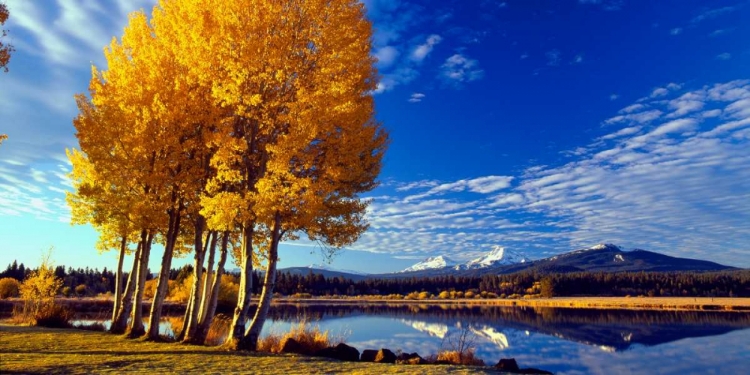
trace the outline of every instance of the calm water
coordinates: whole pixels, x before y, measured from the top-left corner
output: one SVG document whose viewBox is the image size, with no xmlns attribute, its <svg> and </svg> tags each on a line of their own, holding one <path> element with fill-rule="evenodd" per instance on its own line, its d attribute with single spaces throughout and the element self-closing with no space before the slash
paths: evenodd
<svg viewBox="0 0 750 375">
<path fill-rule="evenodd" d="M 336 336 L 344 336 L 347 343 L 361 350 L 386 348 L 428 356 L 443 348 L 450 349 L 450 344 L 464 331 L 473 339 L 478 356 L 493 365 L 501 358 L 515 357 L 521 367 L 535 367 L 563 374 L 621 374 L 750 373 L 750 313 L 724 312 L 689 312 L 568 309 L 477 306 L 473 307 L 437 306 L 401 306 L 397 307 L 353 306 L 288 306 L 273 306 L 271 318 L 264 329 L 264 334 L 285 332 L 293 322 L 303 318 Z M 169 324 L 163 324 L 163 331 L 169 332 Z"/>
</svg>

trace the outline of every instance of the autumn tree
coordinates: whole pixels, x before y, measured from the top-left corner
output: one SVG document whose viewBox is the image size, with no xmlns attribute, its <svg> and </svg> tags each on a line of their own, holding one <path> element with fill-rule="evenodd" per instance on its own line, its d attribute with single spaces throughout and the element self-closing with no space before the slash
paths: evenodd
<svg viewBox="0 0 750 375">
<path fill-rule="evenodd" d="M 2 29 L 9 16 L 9 11 L 6 4 L 0 2 L 0 69 L 2 69 L 6 72 L 8 72 L 7 63 L 8 65 L 12 52 L 14 51 L 14 47 L 12 45 L 3 43 L 2 39 L 7 35 L 7 30 Z M 2 137 L 0 137 L 0 144 L 2 141 Z"/>
<path fill-rule="evenodd" d="M 168 23 L 174 30 L 172 46 L 182 52 L 175 55 L 199 84 L 211 87 L 211 97 L 215 106 L 226 109 L 228 113 L 212 135 L 212 143 L 218 146 L 210 161 L 217 174 L 209 179 L 200 203 L 209 228 L 217 230 L 240 228 L 242 242 L 240 256 L 240 290 L 228 345 L 237 348 L 252 348 L 246 330 L 251 292 L 253 264 L 259 261 L 254 249 L 263 251 L 270 267 L 275 267 L 275 257 L 271 253 L 283 236 L 295 237 L 308 230 L 321 238 L 327 238 L 319 228 L 340 221 L 353 228 L 347 242 L 330 232 L 334 243 L 347 244 L 367 227 L 359 220 L 345 223 L 365 210 L 357 194 L 373 187 L 387 136 L 373 120 L 372 92 L 376 83 L 376 74 L 370 54 L 371 24 L 365 19 L 363 4 L 352 0 L 321 1 L 289 0 L 276 2 L 256 1 L 187 1 L 161 1 L 161 12 L 154 15 L 158 24 Z M 254 246 L 259 233 L 264 240 Z"/>
</svg>

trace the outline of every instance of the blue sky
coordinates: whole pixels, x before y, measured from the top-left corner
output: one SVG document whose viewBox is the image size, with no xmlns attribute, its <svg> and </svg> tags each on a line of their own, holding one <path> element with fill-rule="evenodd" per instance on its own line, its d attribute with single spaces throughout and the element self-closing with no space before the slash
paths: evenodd
<svg viewBox="0 0 750 375">
<path fill-rule="evenodd" d="M 332 267 L 371 272 L 397 271 L 433 254 L 464 261 L 500 245 L 536 259 L 603 242 L 750 268 L 750 21 L 750 1 L 666 1 L 602 0 L 518 1 L 438 1 L 364 0 L 376 30 L 372 48 L 382 77 L 376 96 L 377 117 L 390 131 L 392 143 L 384 162 L 380 187 L 368 194 L 370 230 L 333 260 Z M 42 250 L 55 245 L 55 262 L 76 267 L 114 267 L 115 253 L 98 254 L 94 248 L 96 233 L 89 227 L 71 227 L 63 192 L 70 188 L 65 149 L 77 146 L 71 119 L 77 114 L 73 94 L 87 91 L 91 63 L 104 68 L 103 46 L 121 33 L 130 11 L 143 8 L 150 12 L 155 0 L 50 1 L 5 0 L 12 14 L 5 26 L 11 33 L 4 39 L 17 47 L 6 74 L 0 73 L 0 132 L 10 135 L 0 148 L 0 269 L 15 259 L 35 266 Z M 301 241 L 281 245 L 281 268 L 322 262 L 317 246 Z M 156 270 L 161 253 L 155 251 L 151 264 Z"/>
</svg>

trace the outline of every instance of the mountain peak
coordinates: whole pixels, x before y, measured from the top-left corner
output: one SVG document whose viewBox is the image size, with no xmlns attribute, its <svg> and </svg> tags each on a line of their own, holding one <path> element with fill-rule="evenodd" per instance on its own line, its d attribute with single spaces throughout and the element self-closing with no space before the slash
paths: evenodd
<svg viewBox="0 0 750 375">
<path fill-rule="evenodd" d="M 399 272 L 406 272 L 419 271 L 431 269 L 439 269 L 453 266 L 458 263 L 443 255 L 438 255 L 440 256 L 429 257 L 424 260 L 405 269 Z"/>
<path fill-rule="evenodd" d="M 521 254 L 508 250 L 501 246 L 495 245 L 491 251 L 480 257 L 470 261 L 465 264 L 465 268 L 471 269 L 476 268 L 483 268 L 500 265 L 505 265 L 521 263 L 525 263 L 528 259 Z"/>
<path fill-rule="evenodd" d="M 606 250 L 604 249 L 611 250 L 622 250 L 622 248 L 621 247 L 614 244 L 608 243 L 600 243 L 598 244 L 593 246 L 588 249 L 591 250 Z"/>
</svg>

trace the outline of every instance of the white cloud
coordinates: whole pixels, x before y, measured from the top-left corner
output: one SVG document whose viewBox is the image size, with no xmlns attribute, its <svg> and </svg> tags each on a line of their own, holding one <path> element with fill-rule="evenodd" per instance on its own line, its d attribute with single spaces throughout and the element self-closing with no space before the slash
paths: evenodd
<svg viewBox="0 0 750 375">
<path fill-rule="evenodd" d="M 430 54 L 434 47 L 442 41 L 441 36 L 434 34 L 428 36 L 426 40 L 423 44 L 418 45 L 412 52 L 411 56 L 411 60 L 420 63 Z"/>
<path fill-rule="evenodd" d="M 449 57 L 441 67 L 441 77 L 447 82 L 457 85 L 467 82 L 475 81 L 481 79 L 484 75 L 484 71 L 480 69 L 477 61 L 469 58 L 461 54 L 454 54 L 453 56 Z"/>
<path fill-rule="evenodd" d="M 674 28 L 670 30 L 670 34 L 674 36 L 682 33 L 683 29 L 678 27 L 679 28 Z"/>
<path fill-rule="evenodd" d="M 385 46 L 380 48 L 375 52 L 375 56 L 378 61 L 378 67 L 383 68 L 387 68 L 391 66 L 395 61 L 399 54 L 399 50 L 392 46 Z"/>
<path fill-rule="evenodd" d="M 417 103 L 422 101 L 425 96 L 425 94 L 421 93 L 412 93 L 409 99 L 408 98 L 408 102 L 413 103 Z"/>
<path fill-rule="evenodd" d="M 726 53 L 722 53 L 716 56 L 716 59 L 721 60 L 727 60 L 731 59 L 732 55 L 730 53 L 724 52 Z"/>
<path fill-rule="evenodd" d="M 750 218 L 750 190 L 750 85 L 749 81 L 732 81 L 689 91 L 678 97 L 674 92 L 683 88 L 677 84 L 665 85 L 667 93 L 654 99 L 633 104 L 620 111 L 623 115 L 638 115 L 644 112 L 673 113 L 683 107 L 682 102 L 698 101 L 702 108 L 674 118 L 651 115 L 652 120 L 639 123 L 633 118 L 621 119 L 610 125 L 622 124 L 620 128 L 593 139 L 591 144 L 577 147 L 581 152 L 570 153 L 571 161 L 557 166 L 536 166 L 528 168 L 515 179 L 510 176 L 490 176 L 446 182 L 423 180 L 399 185 L 395 196 L 374 198 L 368 214 L 373 226 L 354 247 L 361 250 L 396 252 L 402 255 L 449 255 L 457 259 L 465 259 L 499 244 L 524 252 L 533 258 L 547 256 L 603 241 L 613 242 L 628 247 L 640 247 L 673 255 L 709 259 L 727 264 L 737 264 L 737 253 L 749 260 Z"/>
<path fill-rule="evenodd" d="M 609 97 L 610 100 L 613 101 L 617 100 L 619 97 L 619 95 L 617 94 L 611 94 Z"/>
<path fill-rule="evenodd" d="M 547 65 L 550 66 L 559 66 L 561 58 L 561 53 L 558 49 L 555 49 L 548 51 L 544 54 L 547 60 Z"/>
</svg>

